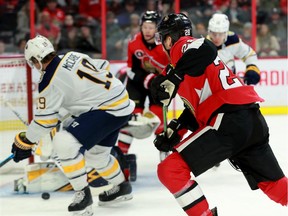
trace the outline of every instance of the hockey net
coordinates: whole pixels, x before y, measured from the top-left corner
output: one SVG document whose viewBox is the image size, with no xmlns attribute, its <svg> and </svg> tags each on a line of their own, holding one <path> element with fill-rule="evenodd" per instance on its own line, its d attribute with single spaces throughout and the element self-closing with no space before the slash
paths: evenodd
<svg viewBox="0 0 288 216">
<path fill-rule="evenodd" d="M 11 146 L 13 142 L 15 136 L 18 132 L 26 129 L 26 125 L 22 122 L 24 121 L 28 122 L 28 110 L 27 79 L 26 62 L 23 55 L 13 55 L 9 56 L 0 56 L 0 124 L 0 142 L 1 140 L 0 149 L 1 152 L 0 157 L 1 162 L 11 154 Z M 12 173 L 21 171 L 28 162 L 28 160 L 24 160 L 24 161 L 16 164 L 12 160 L 0 168 L 0 173 Z M 32 91 L 36 93 L 37 87 L 37 82 L 32 82 Z"/>
</svg>

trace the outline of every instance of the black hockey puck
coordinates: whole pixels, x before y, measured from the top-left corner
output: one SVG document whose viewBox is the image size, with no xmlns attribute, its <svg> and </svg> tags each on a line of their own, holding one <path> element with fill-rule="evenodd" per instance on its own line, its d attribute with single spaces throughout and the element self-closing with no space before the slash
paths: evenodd
<svg viewBox="0 0 288 216">
<path fill-rule="evenodd" d="M 46 192 L 44 192 L 45 193 L 42 193 L 41 197 L 43 198 L 41 199 L 48 200 L 50 198 L 50 194 Z"/>
</svg>

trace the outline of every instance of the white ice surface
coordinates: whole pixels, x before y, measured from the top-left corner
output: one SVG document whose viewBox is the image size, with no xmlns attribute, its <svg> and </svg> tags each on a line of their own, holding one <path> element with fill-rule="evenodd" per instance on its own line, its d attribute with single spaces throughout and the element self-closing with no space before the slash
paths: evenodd
<svg viewBox="0 0 288 216">
<path fill-rule="evenodd" d="M 138 177 L 137 181 L 132 183 L 134 196 L 133 200 L 113 206 L 107 207 L 101 207 L 97 206 L 98 197 L 94 197 L 94 203 L 93 208 L 96 216 L 170 216 L 182 216 L 186 215 L 178 205 L 171 194 L 161 185 L 156 176 L 157 163 L 159 162 L 159 156 L 152 143 L 153 137 L 143 140 L 136 140 L 131 149 L 131 153 L 137 154 L 138 172 Z M 219 168 L 213 168 L 197 178 L 197 180 L 210 204 L 211 208 L 217 205 L 219 216 L 288 216 L 288 208 L 275 203 L 268 198 L 259 190 L 252 192 L 242 174 L 234 170 L 227 162 L 223 162 Z M 72 192 L 65 192 L 50 193 L 52 197 L 48 200 L 42 200 L 40 194 L 17 194 L 13 192 L 13 180 L 22 175 L 5 175 L 0 175 L 0 216 L 61 216 L 70 215 L 67 210 L 73 194 Z M 288 116 L 265 116 L 270 127 L 271 139 L 271 146 L 280 164 L 286 175 L 288 174 Z M 1 160 L 10 154 L 8 150 L 0 147 Z"/>
</svg>

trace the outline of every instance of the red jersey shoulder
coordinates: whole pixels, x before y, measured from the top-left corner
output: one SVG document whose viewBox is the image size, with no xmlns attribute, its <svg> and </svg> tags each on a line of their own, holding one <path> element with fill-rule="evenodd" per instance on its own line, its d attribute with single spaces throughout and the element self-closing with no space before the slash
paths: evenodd
<svg viewBox="0 0 288 216">
<path fill-rule="evenodd" d="M 140 45 L 144 45 L 142 40 L 142 36 L 140 32 L 136 34 L 133 39 L 131 39 L 128 43 L 128 47 L 131 48 L 139 47 L 139 45 L 142 46 Z"/>
<path fill-rule="evenodd" d="M 190 36 L 183 36 L 185 37 L 181 37 L 172 47 L 170 51 L 171 61 L 172 65 L 174 65 L 175 66 L 179 59 L 182 57 L 183 53 L 185 53 L 187 46 L 188 43 L 192 43 L 190 42 L 197 39 Z"/>
</svg>

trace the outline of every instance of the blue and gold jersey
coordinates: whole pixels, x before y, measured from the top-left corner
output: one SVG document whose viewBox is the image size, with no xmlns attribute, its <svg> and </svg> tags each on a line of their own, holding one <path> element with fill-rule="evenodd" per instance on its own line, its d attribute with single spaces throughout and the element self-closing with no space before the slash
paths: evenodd
<svg viewBox="0 0 288 216">
<path fill-rule="evenodd" d="M 220 45 L 222 46 L 217 47 L 218 51 L 218 55 L 225 64 L 235 73 L 235 58 L 241 59 L 244 62 L 246 66 L 251 64 L 256 65 L 257 65 L 257 61 L 258 59 L 256 54 L 254 50 L 248 45 L 243 42 L 236 33 L 229 31 L 228 34 L 227 39 L 224 44 Z M 208 34 L 207 39 L 211 40 L 211 39 Z"/>
<path fill-rule="evenodd" d="M 93 59 L 84 54 L 75 52 L 68 52 L 67 54 L 60 56 L 56 56 L 49 64 L 46 68 L 45 72 L 39 83 L 39 95 L 36 113 L 33 121 L 28 128 L 27 135 L 28 139 L 34 142 L 39 140 L 42 135 L 58 124 L 59 116 L 59 111 L 63 108 L 68 111 L 71 115 L 78 116 L 86 112 L 93 110 L 103 110 L 115 116 L 123 116 L 131 114 L 134 109 L 134 103 L 130 100 L 125 87 L 122 82 L 113 76 L 109 71 L 109 62 L 105 60 Z"/>
</svg>

